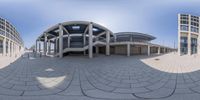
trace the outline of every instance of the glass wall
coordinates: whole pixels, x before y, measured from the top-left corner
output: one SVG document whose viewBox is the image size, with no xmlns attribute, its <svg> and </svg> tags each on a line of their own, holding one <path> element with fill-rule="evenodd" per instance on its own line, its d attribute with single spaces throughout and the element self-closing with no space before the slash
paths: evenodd
<svg viewBox="0 0 200 100">
<path fill-rule="evenodd" d="M 191 38 L 191 54 L 196 54 L 197 52 L 197 38 Z"/>
<path fill-rule="evenodd" d="M 3 53 L 3 40 L 0 40 L 0 54 Z"/>
<path fill-rule="evenodd" d="M 181 54 L 187 54 L 188 50 L 187 48 L 188 46 L 187 37 L 181 37 Z"/>
<path fill-rule="evenodd" d="M 199 31 L 199 17 L 193 16 L 191 16 L 191 21 L 190 19 L 191 23 L 191 32 L 195 32 L 198 33 Z"/>
</svg>

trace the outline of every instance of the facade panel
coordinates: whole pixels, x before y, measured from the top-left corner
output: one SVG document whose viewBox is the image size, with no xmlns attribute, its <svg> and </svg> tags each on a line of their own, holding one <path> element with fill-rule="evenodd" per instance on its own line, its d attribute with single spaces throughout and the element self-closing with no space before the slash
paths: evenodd
<svg viewBox="0 0 200 100">
<path fill-rule="evenodd" d="M 179 55 L 183 55 L 186 54 L 190 55 L 193 54 L 197 54 L 199 50 L 199 54 L 200 52 L 200 48 L 198 47 L 199 35 L 199 16 L 196 16 L 188 14 L 179 14 L 178 17 L 178 28 L 179 26 L 178 31 L 178 51 Z"/>
<path fill-rule="evenodd" d="M 2 18 L 0 18 L 0 54 L 3 55 L 12 56 L 19 53 L 21 51 L 22 51 L 24 46 L 23 41 L 20 35 L 17 31 L 13 25 L 12 25 L 6 20 Z M 17 47 L 19 48 L 16 48 Z"/>
</svg>

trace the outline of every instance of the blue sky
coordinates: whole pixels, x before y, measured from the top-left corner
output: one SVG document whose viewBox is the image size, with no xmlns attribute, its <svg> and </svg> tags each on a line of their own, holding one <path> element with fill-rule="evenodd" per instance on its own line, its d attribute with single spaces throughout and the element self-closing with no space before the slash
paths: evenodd
<svg viewBox="0 0 200 100">
<path fill-rule="evenodd" d="M 200 1 L 198 0 L 0 0 L 0 16 L 8 20 L 16 27 L 18 31 L 21 35 L 24 41 L 26 47 L 30 47 L 34 44 L 36 39 L 40 34 L 51 26 L 60 22 L 63 22 L 77 20 L 81 20 L 92 21 L 103 25 L 108 28 L 115 33 L 116 32 L 121 32 L 125 31 L 132 32 L 141 32 L 153 35 L 158 38 L 151 42 L 159 44 L 174 47 L 174 40 L 177 46 L 177 13 L 188 13 L 196 15 L 200 15 Z"/>
</svg>

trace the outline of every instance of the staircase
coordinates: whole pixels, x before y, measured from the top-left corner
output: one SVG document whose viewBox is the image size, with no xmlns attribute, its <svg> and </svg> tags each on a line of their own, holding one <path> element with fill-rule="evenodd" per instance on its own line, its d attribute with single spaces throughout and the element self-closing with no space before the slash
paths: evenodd
<svg viewBox="0 0 200 100">
<path fill-rule="evenodd" d="M 83 47 L 77 47 L 65 48 L 63 51 L 63 53 L 71 52 L 75 51 L 79 51 L 77 52 L 88 50 L 89 46 L 90 45 L 87 45 Z M 94 43 L 93 41 L 93 46 L 102 45 L 106 45 L 106 43 L 101 41 L 95 41 Z M 58 53 L 54 56 L 58 56 L 60 54 Z"/>
</svg>

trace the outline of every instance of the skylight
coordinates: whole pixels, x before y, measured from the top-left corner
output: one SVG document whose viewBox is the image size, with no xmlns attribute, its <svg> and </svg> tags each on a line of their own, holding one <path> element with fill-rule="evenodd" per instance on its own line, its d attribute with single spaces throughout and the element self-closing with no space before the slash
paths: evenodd
<svg viewBox="0 0 200 100">
<path fill-rule="evenodd" d="M 95 32 L 100 30 L 96 29 L 98 28 L 93 28 L 93 32 L 94 30 Z"/>
<path fill-rule="evenodd" d="M 80 26 L 72 26 L 72 29 L 75 30 L 79 30 L 80 28 Z"/>
</svg>

